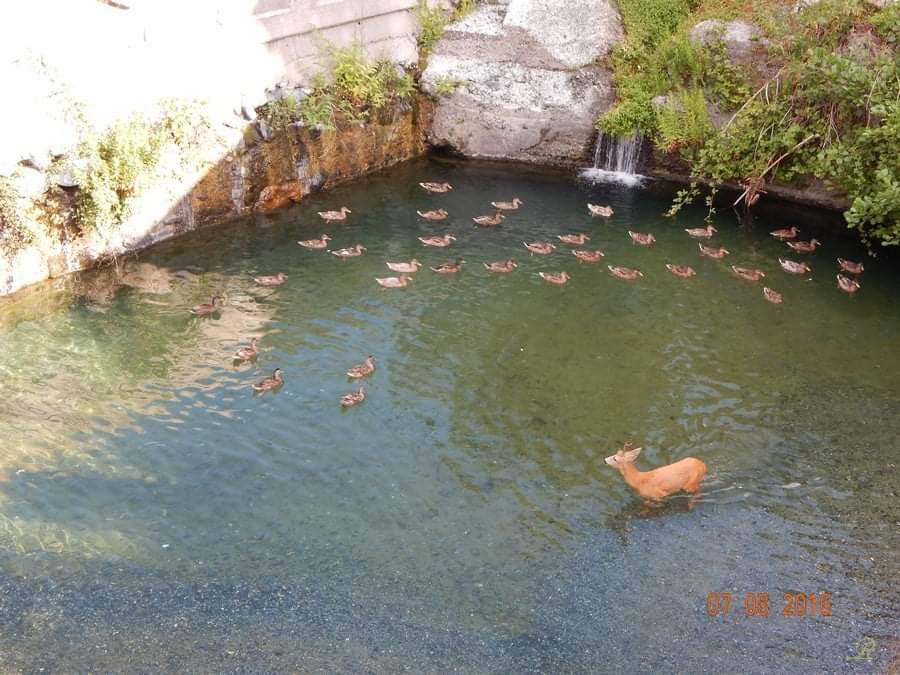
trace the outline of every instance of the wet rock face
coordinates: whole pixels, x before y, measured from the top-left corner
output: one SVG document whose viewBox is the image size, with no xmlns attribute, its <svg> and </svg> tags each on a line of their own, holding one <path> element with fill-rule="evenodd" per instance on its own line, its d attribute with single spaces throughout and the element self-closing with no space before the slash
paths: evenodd
<svg viewBox="0 0 900 675">
<path fill-rule="evenodd" d="M 614 102 L 610 72 L 596 64 L 624 37 L 620 18 L 613 5 L 605 0 L 572 0 L 561 13 L 558 2 L 547 0 L 512 0 L 505 6 L 485 5 L 450 27 L 436 46 L 422 79 L 426 90 L 438 96 L 428 141 L 434 146 L 449 148 L 465 156 L 521 160 L 546 164 L 576 164 L 588 159 L 596 118 Z M 457 87 L 447 96 L 448 82 Z"/>
</svg>

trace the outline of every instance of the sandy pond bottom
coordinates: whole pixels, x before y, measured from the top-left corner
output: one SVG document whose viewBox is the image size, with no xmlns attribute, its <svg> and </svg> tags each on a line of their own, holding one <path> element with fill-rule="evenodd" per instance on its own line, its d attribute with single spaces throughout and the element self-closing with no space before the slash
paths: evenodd
<svg viewBox="0 0 900 675">
<path fill-rule="evenodd" d="M 571 176 L 489 164 L 421 160 L 313 198 L 289 212 L 196 233 L 145 252 L 132 261 L 0 304 L 0 670 L 106 671 L 631 672 L 872 672 L 900 661 L 900 379 L 900 280 L 896 258 L 867 261 L 862 290 L 851 298 L 835 288 L 836 256 L 861 259 L 854 240 L 820 228 L 822 213 L 759 212 L 752 219 L 721 213 L 715 243 L 732 251 L 724 262 L 701 258 L 682 228 L 702 225 L 702 209 L 662 219 L 671 191 L 651 184 L 643 189 L 581 183 Z M 692 454 L 710 466 L 702 500 L 690 511 L 683 497 L 646 510 L 602 459 L 627 438 L 643 445 L 642 470 Z M 581 265 L 562 245 L 550 257 L 529 256 L 521 241 L 585 231 L 610 263 L 642 268 L 644 278 L 632 283 L 612 278 L 603 265 Z M 776 263 L 788 250 L 766 233 L 791 221 L 826 244 L 809 258 L 813 274 L 791 278 Z M 373 278 L 387 275 L 384 263 L 416 257 L 429 266 L 459 256 L 467 260 L 463 274 L 446 278 L 423 268 L 407 290 L 381 290 Z M 342 413 L 337 400 L 353 388 L 342 373 L 369 353 L 379 360 L 362 406 Z M 832 616 L 784 616 L 784 593 L 830 593 Z M 526 203 L 495 230 L 476 230 L 470 218 L 515 195 Z M 777 307 L 763 301 L 761 286 L 732 278 L 729 263 L 760 268 L 786 301 Z M 345 262 L 295 243 L 329 232 L 334 248 L 364 243 L 367 254 Z M 262 338 L 257 363 L 235 368 L 228 355 L 254 335 Z M 228 302 L 216 318 L 192 318 L 185 309 L 219 292 Z M 287 383 L 278 393 L 254 396 L 249 384 L 282 367 Z M 322 226 L 314 212 L 347 204 L 354 210 L 345 225 Z M 769 616 L 745 616 L 745 592 L 769 594 Z M 416 236 L 447 232 L 458 237 L 449 249 L 425 249 Z M 516 273 L 491 276 L 481 262 L 516 257 Z M 420 180 L 450 180 L 455 190 L 430 196 L 414 185 Z M 289 279 L 274 290 L 257 287 L 252 276 L 282 271 Z M 452 215 L 445 223 L 424 223 L 414 210 L 441 207 Z M 666 272 L 665 262 L 694 265 L 698 276 L 683 281 Z M 710 617 L 707 598 L 730 592 L 728 613 Z M 565 287 L 546 285 L 535 272 L 569 270 Z M 652 249 L 631 246 L 628 229 L 657 235 Z M 590 219 L 587 202 L 612 204 L 613 219 Z"/>
</svg>

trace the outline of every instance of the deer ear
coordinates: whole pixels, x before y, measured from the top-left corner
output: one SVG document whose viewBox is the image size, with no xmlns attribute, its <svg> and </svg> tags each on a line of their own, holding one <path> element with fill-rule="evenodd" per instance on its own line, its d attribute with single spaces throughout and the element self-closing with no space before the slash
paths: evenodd
<svg viewBox="0 0 900 675">
<path fill-rule="evenodd" d="M 642 450 L 642 448 L 635 448 L 635 449 L 624 452 L 624 457 L 626 461 L 632 462 L 635 460 Z"/>
</svg>

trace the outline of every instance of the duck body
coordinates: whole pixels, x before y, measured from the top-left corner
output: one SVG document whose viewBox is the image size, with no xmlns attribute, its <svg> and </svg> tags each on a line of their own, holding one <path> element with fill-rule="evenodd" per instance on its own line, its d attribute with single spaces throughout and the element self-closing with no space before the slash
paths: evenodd
<svg viewBox="0 0 900 675">
<path fill-rule="evenodd" d="M 811 271 L 811 268 L 805 263 L 779 258 L 778 260 L 780 265 L 784 271 L 790 274 L 797 275 L 799 276 L 807 273 Z"/>
<path fill-rule="evenodd" d="M 502 202 L 504 201 L 496 202 L 491 202 L 491 206 L 499 210 L 517 210 L 524 202 L 516 196 L 512 201 Z"/>
<path fill-rule="evenodd" d="M 446 193 L 453 189 L 451 184 L 444 182 L 420 182 L 419 186 L 431 193 Z"/>
<path fill-rule="evenodd" d="M 692 267 L 685 265 L 680 265 L 666 264 L 666 268 L 674 275 L 680 278 L 687 279 L 696 275 L 696 271 Z"/>
<path fill-rule="evenodd" d="M 341 405 L 343 408 L 347 408 L 355 406 L 361 403 L 365 400 L 365 395 L 363 387 L 361 385 L 358 390 L 344 395 L 341 399 Z"/>
<path fill-rule="evenodd" d="M 779 293 L 767 287 L 764 287 L 763 290 L 764 299 L 773 304 L 782 304 L 783 300 L 783 296 Z"/>
<path fill-rule="evenodd" d="M 799 234 L 799 230 L 796 226 L 792 226 L 789 228 L 778 229 L 769 233 L 770 235 L 775 238 L 782 241 L 793 239 Z"/>
<path fill-rule="evenodd" d="M 256 358 L 258 354 L 258 338 L 254 337 L 250 340 L 249 346 L 241 346 L 234 354 L 234 360 L 241 361 L 249 361 Z"/>
<path fill-rule="evenodd" d="M 318 212 L 319 217 L 328 222 L 337 222 L 346 220 L 348 214 L 353 213 L 348 207 L 344 206 L 338 211 L 328 211 Z"/>
<path fill-rule="evenodd" d="M 705 246 L 700 242 L 699 247 L 700 255 L 716 259 L 721 259 L 728 255 L 729 251 L 723 248 L 716 248 Z"/>
<path fill-rule="evenodd" d="M 220 311 L 222 304 L 222 298 L 219 296 L 214 296 L 209 303 L 203 303 L 196 305 L 189 310 L 192 314 L 200 316 L 209 315 Z"/>
<path fill-rule="evenodd" d="M 640 277 L 644 277 L 642 273 L 639 269 L 630 268 L 623 266 L 618 266 L 608 265 L 608 269 L 613 276 L 625 280 L 635 280 Z"/>
<path fill-rule="evenodd" d="M 821 243 L 816 239 L 812 239 L 809 241 L 796 241 L 798 242 L 788 241 L 784 243 L 796 252 L 803 253 L 813 253 Z"/>
<path fill-rule="evenodd" d="M 607 217 L 611 217 L 614 213 L 613 209 L 609 206 L 600 205 L 596 205 L 588 203 L 587 207 L 589 211 L 592 216 Z"/>
<path fill-rule="evenodd" d="M 431 267 L 431 270 L 440 274 L 454 274 L 460 272 L 465 261 L 462 259 L 457 259 L 455 262 L 451 263 L 450 262 Z"/>
<path fill-rule="evenodd" d="M 472 220 L 476 225 L 484 227 L 491 227 L 499 225 L 505 216 L 499 211 L 492 216 L 485 215 L 474 217 Z"/>
<path fill-rule="evenodd" d="M 549 242 L 543 242 L 540 241 L 536 242 L 523 242 L 524 246 L 533 254 L 546 255 L 550 254 L 556 247 L 555 245 Z"/>
<path fill-rule="evenodd" d="M 581 249 L 572 251 L 573 255 L 581 262 L 590 263 L 598 263 L 604 256 L 603 250 L 589 250 Z"/>
<path fill-rule="evenodd" d="M 395 272 L 409 274 L 417 272 L 421 268 L 421 264 L 417 259 L 413 259 L 408 262 L 399 262 L 397 263 L 387 262 L 386 265 L 389 269 Z"/>
<path fill-rule="evenodd" d="M 302 240 L 297 242 L 300 246 L 308 249 L 317 250 L 321 250 L 327 248 L 327 242 L 331 240 L 330 236 L 323 233 L 319 239 Z"/>
<path fill-rule="evenodd" d="M 761 270 L 750 268 L 737 267 L 732 264 L 731 268 L 734 274 L 739 278 L 747 281 L 756 282 L 760 280 L 766 276 Z"/>
<path fill-rule="evenodd" d="M 368 250 L 363 246 L 357 243 L 355 246 L 331 251 L 331 254 L 344 259 L 361 256 L 363 251 Z"/>
<path fill-rule="evenodd" d="M 266 286 L 277 286 L 282 284 L 286 280 L 287 276 L 282 272 L 280 272 L 276 275 L 255 277 L 254 281 L 257 285 Z"/>
<path fill-rule="evenodd" d="M 545 281 L 551 284 L 558 285 L 564 285 L 569 281 L 571 277 L 568 272 L 564 271 L 560 272 L 539 272 L 538 275 Z"/>
<path fill-rule="evenodd" d="M 633 243 L 639 245 L 647 247 L 652 246 L 656 240 L 654 234 L 633 232 L 629 230 L 628 233 Z"/>
<path fill-rule="evenodd" d="M 840 267 L 841 272 L 845 272 L 857 275 L 863 273 L 864 269 L 863 264 L 841 258 L 837 258 L 837 261 Z"/>
<path fill-rule="evenodd" d="M 374 357 L 370 355 L 361 363 L 349 369 L 346 374 L 350 379 L 359 379 L 370 375 L 375 369 L 375 361 Z"/>
<path fill-rule="evenodd" d="M 411 277 L 406 274 L 401 274 L 395 277 L 376 278 L 376 282 L 381 286 L 385 288 L 405 288 L 411 282 Z"/>
<path fill-rule="evenodd" d="M 856 293 L 861 287 L 860 283 L 853 279 L 847 277 L 841 274 L 837 274 L 837 281 L 839 289 L 851 294 Z"/>
<path fill-rule="evenodd" d="M 431 210 L 423 212 L 421 211 L 417 211 L 417 214 L 422 218 L 429 221 L 440 221 L 444 220 L 449 216 L 448 212 L 444 209 L 438 209 L 436 210 Z"/>
<path fill-rule="evenodd" d="M 251 386 L 257 393 L 260 393 L 276 389 L 282 386 L 284 382 L 283 372 L 280 368 L 276 368 L 271 376 L 264 378 Z"/>
<path fill-rule="evenodd" d="M 435 247 L 439 247 L 441 248 L 450 246 L 452 242 L 456 240 L 456 237 L 450 234 L 443 234 L 445 235 L 435 236 L 418 237 L 419 241 L 426 246 Z"/>
<path fill-rule="evenodd" d="M 702 238 L 707 239 L 712 237 L 717 231 L 715 227 L 711 224 L 704 228 L 686 228 L 685 231 L 690 237 L 699 239 Z"/>
<path fill-rule="evenodd" d="M 486 270 L 495 273 L 510 273 L 519 265 L 512 259 L 504 261 L 495 261 L 483 264 Z"/>
<path fill-rule="evenodd" d="M 579 233 L 577 234 L 568 234 L 558 235 L 557 238 L 564 244 L 581 246 L 588 242 L 590 238 L 586 233 Z"/>
</svg>

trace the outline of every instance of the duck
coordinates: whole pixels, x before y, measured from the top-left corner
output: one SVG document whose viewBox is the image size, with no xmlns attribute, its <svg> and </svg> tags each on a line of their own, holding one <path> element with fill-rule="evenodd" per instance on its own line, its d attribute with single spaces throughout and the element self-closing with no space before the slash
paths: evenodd
<svg viewBox="0 0 900 675">
<path fill-rule="evenodd" d="M 847 277 L 841 274 L 837 274 L 836 276 L 839 288 L 844 291 L 851 294 L 857 292 L 861 286 L 859 282 L 853 279 Z"/>
<path fill-rule="evenodd" d="M 486 227 L 498 226 L 505 217 L 500 211 L 497 211 L 494 216 L 484 215 L 471 218 L 476 225 Z"/>
<path fill-rule="evenodd" d="M 440 274 L 454 274 L 460 272 L 465 261 L 460 258 L 453 263 L 445 263 L 432 267 L 431 270 Z"/>
<path fill-rule="evenodd" d="M 564 271 L 562 272 L 539 272 L 538 275 L 545 281 L 551 284 L 558 285 L 565 285 L 571 278 L 568 272 Z"/>
<path fill-rule="evenodd" d="M 760 280 L 766 276 L 761 270 L 750 268 L 737 267 L 732 264 L 731 268 L 735 275 L 740 278 L 748 281 L 755 282 Z"/>
<path fill-rule="evenodd" d="M 771 232 L 770 235 L 775 238 L 782 241 L 793 239 L 799 234 L 799 230 L 796 226 L 792 226 L 789 228 L 777 229 Z"/>
<path fill-rule="evenodd" d="M 579 250 L 572 250 L 573 255 L 581 262 L 592 263 L 598 263 L 604 256 L 603 250 L 593 250 L 579 249 Z"/>
<path fill-rule="evenodd" d="M 360 244 L 356 244 L 355 246 L 331 251 L 332 254 L 343 259 L 361 256 L 363 251 L 368 250 Z"/>
<path fill-rule="evenodd" d="M 261 276 L 253 278 L 255 283 L 262 286 L 275 286 L 280 285 L 287 279 L 287 275 L 280 271 L 278 274 L 269 276 Z"/>
<path fill-rule="evenodd" d="M 863 273 L 864 269 L 863 264 L 844 259 L 839 257 L 837 260 L 841 271 L 857 275 Z"/>
<path fill-rule="evenodd" d="M 249 346 L 241 346 L 233 355 L 234 360 L 243 361 L 248 361 L 257 357 L 258 353 L 258 338 L 254 337 L 250 339 Z"/>
<path fill-rule="evenodd" d="M 397 262 L 399 263 L 386 262 L 386 266 L 391 270 L 395 272 L 410 274 L 417 272 L 421 267 L 421 263 L 416 259 L 414 258 L 408 262 Z"/>
<path fill-rule="evenodd" d="M 512 201 L 501 202 L 491 202 L 491 206 L 499 210 L 516 210 L 524 203 L 519 197 L 514 197 Z"/>
<path fill-rule="evenodd" d="M 710 257 L 714 259 L 722 259 L 731 252 L 723 248 L 714 248 L 706 246 L 699 242 L 700 255 Z"/>
<path fill-rule="evenodd" d="M 282 386 L 284 382 L 283 373 L 282 369 L 276 367 L 271 376 L 264 378 L 251 386 L 257 393 L 260 393 L 276 389 Z"/>
<path fill-rule="evenodd" d="M 680 278 L 687 279 L 696 275 L 696 271 L 691 266 L 683 265 L 666 264 L 666 268 L 674 275 Z"/>
<path fill-rule="evenodd" d="M 342 396 L 341 401 L 341 406 L 344 408 L 352 407 L 362 403 L 365 399 L 365 395 L 363 387 L 361 385 L 358 390 Z"/>
<path fill-rule="evenodd" d="M 569 234 L 557 235 L 557 237 L 563 244 L 576 245 L 581 246 L 588 242 L 590 238 L 586 233 L 579 233 L 577 234 Z"/>
<path fill-rule="evenodd" d="M 712 224 L 708 224 L 705 228 L 685 228 L 685 232 L 692 238 L 710 238 L 718 231 Z"/>
<path fill-rule="evenodd" d="M 596 205 L 588 203 L 587 207 L 592 216 L 611 217 L 614 213 L 613 209 L 609 206 L 600 205 Z"/>
<path fill-rule="evenodd" d="M 451 184 L 444 182 L 420 182 L 419 186 L 431 193 L 446 193 L 453 189 Z"/>
<path fill-rule="evenodd" d="M 303 240 L 296 242 L 301 246 L 308 249 L 319 250 L 327 248 L 327 242 L 331 240 L 330 236 L 323 233 L 319 239 Z"/>
<path fill-rule="evenodd" d="M 783 270 L 794 275 L 802 275 L 811 271 L 810 266 L 805 263 L 788 260 L 779 258 L 778 261 Z"/>
<path fill-rule="evenodd" d="M 347 215 L 353 212 L 347 207 L 343 205 L 339 211 L 328 211 L 318 212 L 319 217 L 328 222 L 334 222 L 346 220 Z"/>
<path fill-rule="evenodd" d="M 533 254 L 546 255 L 550 254 L 556 247 L 555 245 L 549 242 L 544 242 L 539 241 L 535 242 L 523 242 L 524 246 Z"/>
<path fill-rule="evenodd" d="M 192 314 L 200 316 L 212 314 L 220 310 L 224 299 L 220 296 L 214 296 L 209 303 L 203 303 L 196 305 L 189 310 Z"/>
<path fill-rule="evenodd" d="M 423 243 L 424 245 L 432 247 L 445 247 L 450 246 L 451 242 L 455 241 L 456 237 L 450 234 L 443 234 L 445 235 L 435 236 L 418 237 L 419 241 Z"/>
<path fill-rule="evenodd" d="M 385 288 L 405 288 L 412 281 L 412 277 L 405 273 L 395 277 L 376 278 L 376 282 L 381 286 Z"/>
<path fill-rule="evenodd" d="M 425 211 L 426 212 L 418 211 L 416 212 L 420 217 L 426 220 L 433 221 L 440 221 L 444 220 L 448 217 L 448 213 L 445 209 L 441 208 L 441 209 Z"/>
<path fill-rule="evenodd" d="M 370 375 L 375 369 L 375 356 L 369 355 L 363 362 L 350 368 L 346 373 L 349 378 L 354 379 L 359 379 Z"/>
<path fill-rule="evenodd" d="M 763 290 L 764 299 L 773 304 L 782 304 L 783 300 L 783 296 L 779 293 L 767 287 L 764 287 Z"/>
<path fill-rule="evenodd" d="M 629 230 L 628 233 L 633 243 L 643 246 L 651 246 L 656 240 L 654 234 L 633 232 Z"/>
<path fill-rule="evenodd" d="M 634 280 L 639 277 L 643 277 L 642 273 L 639 269 L 635 269 L 622 266 L 618 266 L 608 265 L 608 268 L 612 275 L 624 280 Z"/>
<path fill-rule="evenodd" d="M 511 260 L 487 262 L 489 263 L 482 263 L 487 271 L 495 273 L 510 273 L 518 266 L 516 262 L 510 259 Z"/>
<path fill-rule="evenodd" d="M 799 241 L 795 242 L 789 241 L 785 242 L 790 248 L 796 252 L 805 253 L 809 253 L 814 252 L 821 242 L 814 238 L 809 241 Z"/>
</svg>

